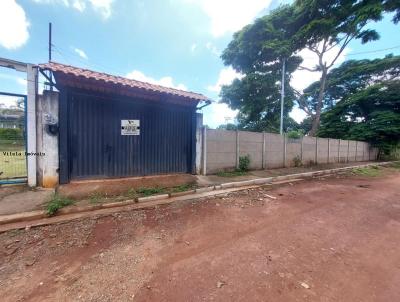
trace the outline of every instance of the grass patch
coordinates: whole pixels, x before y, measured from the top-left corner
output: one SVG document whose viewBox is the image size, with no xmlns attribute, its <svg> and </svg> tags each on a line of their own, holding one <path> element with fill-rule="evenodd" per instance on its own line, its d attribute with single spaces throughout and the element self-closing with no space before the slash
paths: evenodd
<svg viewBox="0 0 400 302">
<path fill-rule="evenodd" d="M 352 169 L 352 173 L 359 176 L 375 177 L 381 175 L 381 172 L 380 167 L 376 166 L 371 166 L 367 167 L 357 168 Z"/>
<path fill-rule="evenodd" d="M 194 189 L 197 186 L 194 184 L 185 184 L 181 185 L 169 188 L 157 187 L 146 187 L 140 188 L 136 190 L 133 188 L 129 189 L 123 196 L 131 199 L 134 199 L 141 196 L 145 196 L 145 197 L 153 195 L 160 194 L 173 193 L 182 192 Z"/>
<path fill-rule="evenodd" d="M 399 161 L 394 163 L 393 163 L 389 166 L 396 169 L 400 169 L 400 162 Z"/>
<path fill-rule="evenodd" d="M 188 191 L 196 188 L 197 187 L 193 184 L 182 184 L 184 185 L 175 186 L 177 187 L 170 188 L 170 192 L 172 193 L 176 193 L 181 192 Z"/>
<path fill-rule="evenodd" d="M 228 172 L 224 172 L 222 171 L 217 173 L 216 175 L 220 177 L 232 177 L 248 175 L 248 172 L 239 170 L 235 170 L 235 171 Z"/>
<path fill-rule="evenodd" d="M 125 194 L 125 197 L 127 197 L 131 199 L 135 199 L 138 195 L 137 191 L 133 188 L 129 189 Z"/>
<path fill-rule="evenodd" d="M 45 208 L 48 216 L 52 216 L 55 215 L 58 211 L 60 209 L 67 206 L 74 204 L 74 200 L 71 199 L 66 197 L 55 194 L 49 202 L 47 203 Z"/>
<path fill-rule="evenodd" d="M 1 179 L 13 178 L 18 177 L 26 177 L 27 174 L 26 169 L 26 162 L 25 151 L 22 146 L 16 145 L 17 146 L 11 145 L 4 145 L 0 144 L 0 172 L 2 172 L 0 176 Z M 15 154 L 7 153 L 8 152 L 15 152 Z"/>
<path fill-rule="evenodd" d="M 161 194 L 166 192 L 165 188 L 156 187 L 153 187 L 149 188 L 139 188 L 137 191 L 137 193 L 141 194 L 143 196 L 149 196 L 157 194 Z"/>
<path fill-rule="evenodd" d="M 106 197 L 107 196 L 103 193 L 99 192 L 94 192 L 89 195 L 90 203 L 95 204 L 99 203 L 100 201 Z"/>
</svg>

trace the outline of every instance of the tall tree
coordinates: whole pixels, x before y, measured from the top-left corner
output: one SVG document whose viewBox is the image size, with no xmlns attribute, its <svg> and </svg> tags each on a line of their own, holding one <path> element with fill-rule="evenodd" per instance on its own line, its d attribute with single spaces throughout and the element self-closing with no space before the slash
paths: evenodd
<svg viewBox="0 0 400 302">
<path fill-rule="evenodd" d="M 364 43 L 378 39 L 380 35 L 375 31 L 367 28 L 368 23 L 381 20 L 384 11 L 395 11 L 397 16 L 399 9 L 397 5 L 399 0 L 390 0 L 386 1 L 370 0 L 351 1 L 345 0 L 296 0 L 293 4 L 280 7 L 234 34 L 233 40 L 223 52 L 222 59 L 226 65 L 230 65 L 239 72 L 246 75 L 252 74 L 263 75 L 272 77 L 279 76 L 278 71 L 283 60 L 287 60 L 289 64 L 288 75 L 298 68 L 321 73 L 318 90 L 318 95 L 314 108 L 310 108 L 304 105 L 305 99 L 302 92 L 297 92 L 297 98 L 299 105 L 312 119 L 311 135 L 315 135 L 319 127 L 328 72 L 334 65 L 340 56 L 352 40 L 359 39 Z M 307 67 L 300 64 L 301 60 L 298 56 L 298 52 L 305 48 L 316 54 L 318 59 L 315 67 Z M 268 103 L 268 94 L 263 96 Z M 272 91 L 276 91 L 277 87 L 271 87 Z M 247 98 L 242 103 L 250 102 Z M 331 59 L 327 59 L 328 52 Z"/>
<path fill-rule="evenodd" d="M 240 79 L 235 79 L 231 85 L 221 87 L 221 101 L 226 103 L 233 109 L 239 110 L 238 119 L 241 128 L 260 131 L 270 131 L 275 132 L 279 131 L 280 115 L 280 88 L 282 59 L 287 58 L 286 79 L 287 91 L 284 108 L 285 128 L 294 123 L 288 115 L 293 106 L 294 92 L 289 86 L 290 74 L 296 70 L 301 61 L 299 57 L 289 55 L 295 51 L 289 39 L 296 31 L 291 29 L 289 25 L 293 11 L 293 7 L 287 5 L 279 8 L 272 14 L 256 20 L 254 24 L 247 26 L 240 31 L 234 34 L 234 38 L 222 54 L 222 59 L 226 65 L 231 65 L 235 70 L 244 76 Z"/>
</svg>

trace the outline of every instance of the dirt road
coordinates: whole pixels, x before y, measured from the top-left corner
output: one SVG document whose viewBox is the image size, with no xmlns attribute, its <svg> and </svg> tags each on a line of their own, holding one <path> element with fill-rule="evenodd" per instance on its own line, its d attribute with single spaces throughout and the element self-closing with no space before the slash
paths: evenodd
<svg viewBox="0 0 400 302">
<path fill-rule="evenodd" d="M 191 203 L 181 203 L 143 211 L 120 213 L 109 217 L 76 221 L 63 224 L 0 234 L 0 295 L 2 301 L 352 301 L 400 301 L 400 172 L 392 172 L 383 177 L 372 178 L 349 177 L 311 180 L 274 189 L 256 189 Z"/>
</svg>

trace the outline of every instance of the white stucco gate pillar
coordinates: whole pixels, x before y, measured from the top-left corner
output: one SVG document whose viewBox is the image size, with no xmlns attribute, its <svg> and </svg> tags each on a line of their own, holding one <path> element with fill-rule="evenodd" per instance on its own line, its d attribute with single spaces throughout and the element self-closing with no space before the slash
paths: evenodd
<svg viewBox="0 0 400 302">
<path fill-rule="evenodd" d="M 31 188 L 37 185 L 37 162 L 36 155 L 37 151 L 36 136 L 36 101 L 38 89 L 38 71 L 37 67 L 31 64 L 27 64 L 27 87 L 28 85 L 27 94 L 27 98 L 26 119 L 27 123 L 26 127 L 27 141 L 27 172 L 28 184 Z"/>
<path fill-rule="evenodd" d="M 0 58 L 0 67 L 3 67 L 26 73 L 27 85 L 27 102 L 25 110 L 26 118 L 27 124 L 26 122 L 27 152 L 27 173 L 28 185 L 32 187 L 37 186 L 37 172 L 36 155 L 37 151 L 36 134 L 36 103 L 38 91 L 38 67 L 35 65 L 21 62 L 4 58 Z"/>
</svg>

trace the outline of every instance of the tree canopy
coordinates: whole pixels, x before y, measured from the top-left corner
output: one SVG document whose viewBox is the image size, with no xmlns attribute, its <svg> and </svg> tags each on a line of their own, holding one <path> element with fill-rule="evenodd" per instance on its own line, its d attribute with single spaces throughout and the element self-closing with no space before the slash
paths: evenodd
<svg viewBox="0 0 400 302">
<path fill-rule="evenodd" d="M 370 60 L 366 59 L 360 60 L 350 60 L 346 61 L 336 68 L 331 70 L 327 77 L 327 86 L 323 100 L 323 106 L 325 110 L 331 109 L 337 103 L 352 94 L 360 91 L 371 85 L 400 78 L 400 56 L 387 55 L 387 57 Z M 300 108 L 307 107 L 307 110 L 315 110 L 320 84 L 318 80 L 305 89 L 303 97 L 299 102 Z"/>
<path fill-rule="evenodd" d="M 237 118 L 240 128 L 256 131 L 270 131 L 274 132 L 279 131 L 280 107 L 280 89 L 276 75 L 269 74 L 269 75 L 254 73 L 249 73 L 241 79 L 234 80 L 232 84 L 228 86 L 223 86 L 221 92 L 222 100 L 229 105 L 230 108 L 240 110 Z M 289 90 L 285 100 L 284 115 L 286 120 L 289 120 L 289 113 L 293 106 L 294 93 Z M 286 127 L 291 126 L 287 122 Z"/>
<path fill-rule="evenodd" d="M 400 79 L 390 80 L 375 84 L 354 93 L 337 103 L 336 106 L 322 114 L 321 127 L 318 132 L 318 136 L 325 137 L 359 140 L 363 140 L 368 141 L 387 152 L 393 147 L 398 146 L 400 142 Z"/>
<path fill-rule="evenodd" d="M 235 109 L 239 109 L 239 117 L 245 125 L 258 124 L 272 125 L 276 128 L 279 117 L 279 93 L 280 71 L 283 59 L 287 62 L 286 80 L 289 84 L 291 75 L 296 69 L 300 68 L 321 73 L 315 105 L 311 107 L 301 106 L 311 118 L 312 122 L 310 134 L 315 134 L 319 127 L 320 117 L 323 107 L 328 73 L 344 50 L 352 40 L 359 39 L 364 43 L 378 39 L 379 35 L 376 31 L 367 28 L 368 23 L 381 20 L 383 13 L 388 11 L 395 12 L 394 22 L 399 21 L 399 0 L 393 0 L 382 1 L 374 0 L 349 1 L 344 0 L 296 0 L 293 4 L 281 6 L 233 35 L 233 39 L 223 53 L 222 57 L 224 64 L 229 65 L 245 76 L 235 81 L 229 86 L 223 87 L 221 94 L 222 100 Z M 302 60 L 297 53 L 305 47 L 317 55 L 317 65 L 311 68 L 301 65 Z M 289 85 L 285 106 L 286 117 L 294 103 L 289 100 L 295 99 L 304 102 L 304 97 L 301 91 L 294 97 L 295 92 Z M 335 50 L 335 54 L 329 62 L 326 58 L 326 54 Z"/>
</svg>

